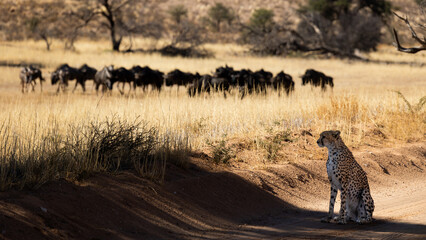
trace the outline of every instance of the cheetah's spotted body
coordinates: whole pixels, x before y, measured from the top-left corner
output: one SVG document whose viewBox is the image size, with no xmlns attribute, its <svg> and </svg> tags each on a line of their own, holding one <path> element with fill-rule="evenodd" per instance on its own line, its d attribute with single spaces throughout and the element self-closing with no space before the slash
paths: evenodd
<svg viewBox="0 0 426 240">
<path fill-rule="evenodd" d="M 369 186 L 366 174 L 361 167 L 356 161 L 352 153 L 344 143 L 340 136 L 340 131 L 325 131 L 319 135 L 320 137 L 317 142 L 320 147 L 327 147 L 328 149 L 327 171 L 329 180 L 331 184 L 331 192 L 329 210 L 328 216 L 322 219 L 323 222 L 330 222 L 333 217 L 335 200 L 336 200 L 337 191 L 340 190 L 341 194 L 341 206 L 339 215 L 336 219 L 341 224 L 345 224 L 348 220 L 352 220 L 358 223 L 368 223 L 372 221 L 372 216 L 374 209 L 374 202 L 370 194 Z"/>
</svg>

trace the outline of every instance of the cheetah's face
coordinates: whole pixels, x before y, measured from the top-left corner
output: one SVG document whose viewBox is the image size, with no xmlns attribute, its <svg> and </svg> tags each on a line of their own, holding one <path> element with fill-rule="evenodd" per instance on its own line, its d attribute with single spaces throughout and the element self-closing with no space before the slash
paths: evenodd
<svg viewBox="0 0 426 240">
<path fill-rule="evenodd" d="M 320 134 L 320 138 L 317 141 L 318 146 L 321 147 L 328 147 L 332 145 L 338 139 L 340 135 L 340 131 L 336 130 L 338 131 L 325 131 Z"/>
</svg>

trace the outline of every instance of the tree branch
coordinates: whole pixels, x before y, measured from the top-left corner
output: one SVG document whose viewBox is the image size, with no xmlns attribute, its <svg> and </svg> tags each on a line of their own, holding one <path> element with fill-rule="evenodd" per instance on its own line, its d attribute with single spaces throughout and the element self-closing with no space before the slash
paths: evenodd
<svg viewBox="0 0 426 240">
<path fill-rule="evenodd" d="M 406 53 L 410 53 L 412 54 L 416 53 L 420 51 L 426 50 L 426 46 L 418 47 L 406 48 L 401 46 L 398 37 L 397 32 L 394 28 L 393 30 L 395 41 L 393 45 L 397 48 L 398 51 Z"/>
<path fill-rule="evenodd" d="M 403 18 L 394 12 L 393 12 L 395 16 L 396 16 L 400 19 L 405 22 L 412 34 L 412 37 L 418 42 L 423 45 L 426 45 L 426 41 L 419 38 L 409 22 L 407 17 L 405 18 Z"/>
<path fill-rule="evenodd" d="M 111 9 L 111 12 L 114 12 L 118 10 L 129 3 L 131 0 L 129 0 L 122 2 L 122 3 L 113 9 L 112 9 L 112 5 L 111 7 L 112 11 Z"/>
<path fill-rule="evenodd" d="M 401 20 L 405 22 L 411 32 L 412 36 L 415 40 L 421 44 L 421 46 L 417 47 L 406 48 L 401 46 L 397 33 L 397 32 L 394 28 L 393 31 L 395 41 L 394 45 L 397 49 L 399 51 L 412 54 L 416 53 L 420 51 L 426 50 L 426 40 L 423 40 L 419 38 L 417 34 L 412 27 L 407 17 L 405 18 L 402 17 L 397 14 L 398 13 L 393 12 L 393 14 Z"/>
<path fill-rule="evenodd" d="M 308 50 L 311 51 L 321 51 L 330 53 L 336 56 L 345 57 L 366 61 L 367 59 L 364 58 L 355 54 L 342 51 L 339 49 L 332 47 L 327 44 L 325 40 L 324 35 L 320 28 L 306 17 L 307 16 L 302 15 L 306 22 L 311 26 L 318 37 L 319 38 L 320 46 L 313 49 Z"/>
</svg>

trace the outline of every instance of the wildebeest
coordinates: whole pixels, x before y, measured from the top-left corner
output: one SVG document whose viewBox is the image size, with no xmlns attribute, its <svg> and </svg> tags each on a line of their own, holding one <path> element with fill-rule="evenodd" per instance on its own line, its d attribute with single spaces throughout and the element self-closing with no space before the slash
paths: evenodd
<svg viewBox="0 0 426 240">
<path fill-rule="evenodd" d="M 94 80 L 96 92 L 98 92 L 99 86 L 103 85 L 102 86 L 102 90 L 103 92 L 109 89 L 111 90 L 115 79 L 113 78 L 112 77 L 112 72 L 114 69 L 115 68 L 111 65 L 109 66 L 107 66 L 102 69 L 95 74 L 95 78 Z"/>
<path fill-rule="evenodd" d="M 90 79 L 94 79 L 97 70 L 91 67 L 86 64 L 82 65 L 79 69 L 71 67 L 67 64 L 62 64 L 53 72 L 51 74 L 51 79 L 52 85 L 58 83 L 58 87 L 57 92 L 59 92 L 61 88 L 63 91 L 68 85 L 68 81 L 76 80 L 76 82 L 73 91 L 74 92 L 79 84 L 80 84 L 85 93 L 85 82 Z"/>
<path fill-rule="evenodd" d="M 220 90 L 224 92 L 224 96 L 226 99 L 226 92 L 230 92 L 230 87 L 233 85 L 232 80 L 233 80 L 232 76 L 235 72 L 233 68 L 226 65 L 224 66 L 226 67 L 217 67 L 213 75 L 211 82 L 212 87 L 216 92 Z"/>
<path fill-rule="evenodd" d="M 264 68 L 253 73 L 254 83 L 254 88 L 257 92 L 261 92 L 265 94 L 266 94 L 266 89 L 268 84 L 269 85 L 271 83 L 273 75 L 271 72 L 265 71 Z"/>
<path fill-rule="evenodd" d="M 245 86 L 251 80 L 249 80 L 252 76 L 253 72 L 251 70 L 247 69 L 240 69 L 242 70 L 234 71 L 231 74 L 231 81 L 230 81 L 232 86 Z"/>
<path fill-rule="evenodd" d="M 150 85 L 151 85 L 152 89 L 159 90 L 160 92 L 164 82 L 164 73 L 160 71 L 151 69 L 147 66 L 143 67 L 138 66 L 134 66 L 131 70 L 134 74 L 135 81 L 134 82 L 134 88 L 136 88 L 136 86 L 140 86 L 145 91 L 146 87 Z"/>
<path fill-rule="evenodd" d="M 80 83 L 79 80 L 80 73 L 78 69 L 71 67 L 67 64 L 61 64 L 51 75 L 51 81 L 52 85 L 58 83 L 57 93 L 58 92 L 59 92 L 61 88 L 64 92 L 66 90 L 65 89 L 68 85 L 68 81 L 72 80 L 76 80 L 76 86 Z M 83 85 L 82 86 L 84 89 Z"/>
<path fill-rule="evenodd" d="M 284 89 L 287 95 L 288 96 L 293 90 L 294 92 L 294 86 L 295 84 L 291 76 L 281 71 L 273 78 L 271 84 L 276 91 L 277 89 L 280 96 L 280 89 Z"/>
<path fill-rule="evenodd" d="M 197 79 L 192 83 L 188 86 L 188 93 L 191 97 L 198 93 L 199 94 L 203 92 L 211 93 L 210 92 L 212 84 L 212 76 L 211 76 L 207 74 L 206 75 L 202 75 L 201 77 Z"/>
<path fill-rule="evenodd" d="M 120 67 L 120 68 L 112 70 L 111 73 L 111 80 L 113 85 L 114 82 L 121 83 L 122 83 L 122 87 L 121 91 L 118 85 L 117 88 L 120 92 L 122 94 L 124 94 L 124 88 L 126 83 L 130 84 L 129 85 L 129 94 L 132 88 L 132 83 L 134 83 L 135 79 L 133 72 L 123 67 Z M 111 87 L 112 90 L 112 85 Z"/>
<path fill-rule="evenodd" d="M 42 77 L 42 73 L 41 70 L 37 68 L 30 65 L 31 66 L 21 68 L 20 75 L 21 84 L 22 88 L 22 93 L 25 93 L 23 92 L 28 91 L 28 85 L 29 83 L 32 87 L 32 91 L 35 91 L 34 87 L 36 83 L 36 79 L 40 79 L 40 87 L 42 92 L 42 82 L 46 80 Z"/>
<path fill-rule="evenodd" d="M 305 73 L 302 77 L 302 85 L 310 84 L 315 87 L 321 86 L 322 91 L 326 91 L 326 85 L 328 85 L 332 88 L 334 87 L 333 78 L 329 76 L 327 76 L 323 73 L 312 69 L 307 69 Z"/>
<path fill-rule="evenodd" d="M 165 77 L 166 86 L 170 86 L 174 85 L 181 86 L 185 86 L 191 83 L 195 80 L 201 77 L 200 76 L 198 73 L 194 74 L 186 72 L 183 72 L 178 69 L 175 69 L 167 74 Z"/>
<path fill-rule="evenodd" d="M 253 73 L 251 70 L 247 69 L 242 69 L 238 71 L 233 71 L 231 74 L 231 85 L 234 86 L 238 87 L 238 90 L 241 95 L 241 99 L 245 97 L 246 92 L 247 92 L 251 93 L 254 88 L 254 80 Z"/>
<path fill-rule="evenodd" d="M 75 86 L 73 90 L 73 93 L 77 86 L 77 84 L 80 84 L 82 86 L 84 93 L 85 91 L 85 82 L 88 80 L 94 80 L 97 71 L 96 69 L 91 67 L 86 64 L 84 64 L 78 69 L 79 73 L 79 75 Z"/>
<path fill-rule="evenodd" d="M 266 94 L 267 86 L 272 85 L 272 81 L 273 73 L 269 72 L 262 69 L 254 72 L 248 69 L 240 69 L 242 70 L 232 72 L 232 81 L 233 85 L 238 86 L 239 92 L 241 95 L 241 99 L 245 98 L 246 93 L 250 94 L 254 92 L 260 92 Z"/>
</svg>

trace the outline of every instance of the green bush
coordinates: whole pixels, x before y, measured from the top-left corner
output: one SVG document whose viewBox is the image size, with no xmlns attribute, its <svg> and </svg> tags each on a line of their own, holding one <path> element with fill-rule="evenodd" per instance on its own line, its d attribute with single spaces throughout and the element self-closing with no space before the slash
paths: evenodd
<svg viewBox="0 0 426 240">
<path fill-rule="evenodd" d="M 231 24 L 235 17 L 234 13 L 230 10 L 230 8 L 225 6 L 221 3 L 216 3 L 215 5 L 208 9 L 207 15 L 204 19 L 205 22 L 212 27 L 215 31 L 220 32 L 221 30 L 221 26 L 223 22 L 228 22 L 226 23 Z"/>
<path fill-rule="evenodd" d="M 212 157 L 215 164 L 221 164 L 219 163 L 226 164 L 230 162 L 228 161 L 235 157 L 235 155 L 231 148 L 227 146 L 226 147 L 226 143 L 225 139 L 223 139 L 215 143 L 207 142 L 207 143 L 210 147 L 212 150 Z"/>
<path fill-rule="evenodd" d="M 187 10 L 185 6 L 181 4 L 178 5 L 172 6 L 171 6 L 168 11 L 173 21 L 178 24 L 181 23 L 182 18 L 187 16 L 188 11 Z"/>
<path fill-rule="evenodd" d="M 274 19 L 273 21 L 274 15 L 274 11 L 263 8 L 260 8 L 255 10 L 250 18 L 250 20 L 249 24 L 251 28 L 258 29 L 264 32 L 271 31 L 272 28 L 274 24 Z"/>
</svg>

